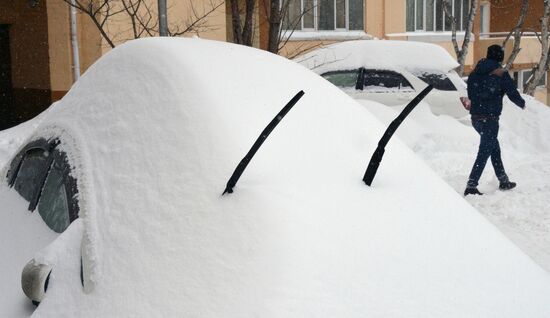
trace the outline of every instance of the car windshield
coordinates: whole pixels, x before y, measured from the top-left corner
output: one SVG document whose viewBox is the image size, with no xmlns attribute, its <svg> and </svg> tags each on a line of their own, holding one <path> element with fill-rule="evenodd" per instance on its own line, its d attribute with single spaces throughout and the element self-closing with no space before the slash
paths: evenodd
<svg viewBox="0 0 550 318">
<path fill-rule="evenodd" d="M 450 79 L 449 79 L 448 75 L 443 72 L 439 71 L 431 70 L 416 70 L 412 72 L 412 73 L 423 81 L 430 85 L 432 85 L 435 89 L 445 91 L 457 91 L 457 89 Z"/>
<path fill-rule="evenodd" d="M 384 70 L 366 69 L 364 72 L 364 90 L 371 92 L 385 92 L 408 91 L 414 91 L 413 87 L 405 77 L 397 72 L 388 70 Z"/>
</svg>

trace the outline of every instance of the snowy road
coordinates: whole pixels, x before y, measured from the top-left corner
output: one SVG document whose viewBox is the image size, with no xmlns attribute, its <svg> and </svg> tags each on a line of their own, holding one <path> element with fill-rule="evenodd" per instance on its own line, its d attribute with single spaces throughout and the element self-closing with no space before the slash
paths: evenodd
<svg viewBox="0 0 550 318">
<path fill-rule="evenodd" d="M 486 195 L 479 197 L 470 195 L 465 199 L 476 208 L 508 237 L 545 269 L 550 272 L 550 140 L 550 108 L 526 96 L 528 109 L 523 111 L 507 101 L 500 122 L 499 138 L 505 167 L 511 180 L 518 183 L 518 187 L 512 191 L 504 192 L 498 190 L 498 182 L 489 162 L 481 179 L 479 189 Z M 427 103 L 421 103 L 410 115 L 397 132 L 398 136 L 432 167 L 438 174 L 458 192 L 462 194 L 477 151 L 479 138 L 469 123 L 469 117 L 459 120 L 446 116 L 434 116 Z M 384 123 L 389 124 L 403 108 L 364 103 L 366 107 Z M 385 156 L 391 155 L 390 149 Z"/>
</svg>

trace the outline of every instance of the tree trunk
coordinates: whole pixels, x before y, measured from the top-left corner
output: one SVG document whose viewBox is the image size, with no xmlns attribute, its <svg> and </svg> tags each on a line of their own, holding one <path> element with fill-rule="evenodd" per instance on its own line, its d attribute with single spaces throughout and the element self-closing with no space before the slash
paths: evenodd
<svg viewBox="0 0 550 318">
<path fill-rule="evenodd" d="M 246 0 L 246 4 L 245 21 L 243 29 L 242 38 L 243 44 L 247 46 L 252 46 L 253 44 L 253 23 L 254 15 L 253 15 L 255 7 L 255 0 Z"/>
<path fill-rule="evenodd" d="M 512 66 L 514 61 L 521 50 L 520 46 L 522 34 L 522 30 L 529 5 L 529 0 L 523 0 L 523 1 L 518 21 L 517 25 L 512 29 L 506 38 L 503 42 L 502 46 L 505 47 L 507 42 L 513 34 L 514 36 L 514 46 L 512 52 L 507 61 L 504 68 L 508 71 Z"/>
<path fill-rule="evenodd" d="M 471 41 L 471 35 L 478 6 L 479 0 L 472 0 L 470 8 L 467 22 L 465 28 L 465 35 L 464 40 L 462 44 L 462 49 L 459 57 L 458 58 L 458 63 L 460 64 L 458 73 L 461 77 L 464 72 L 464 68 L 465 60 L 468 54 L 469 49 L 469 45 Z"/>
<path fill-rule="evenodd" d="M 544 14 L 541 20 L 541 56 L 538 64 L 534 69 L 533 75 L 526 85 L 524 89 L 524 93 L 533 96 L 536 88 L 538 84 L 541 80 L 547 71 L 549 66 L 548 52 L 549 48 L 548 35 L 549 34 L 548 29 L 550 13 L 550 0 L 544 0 Z"/>
<path fill-rule="evenodd" d="M 271 0 L 270 2 L 269 19 L 268 17 L 269 23 L 269 30 L 268 47 L 268 51 L 278 55 L 280 39 L 279 33 L 280 35 L 281 19 L 282 21 L 281 15 L 280 4 L 280 0 Z"/>
<path fill-rule="evenodd" d="M 472 0 L 470 5 L 467 22 L 465 26 L 465 33 L 463 42 L 461 47 L 459 47 L 456 34 L 457 32 L 457 23 L 456 19 L 449 8 L 450 4 L 450 0 L 445 0 L 444 11 L 445 9 L 446 14 L 452 18 L 451 24 L 452 26 L 452 41 L 455 52 L 459 66 L 456 70 L 459 75 L 463 77 L 464 70 L 464 66 L 466 58 L 468 54 L 469 49 L 469 45 L 471 41 L 471 34 L 473 27 L 474 22 L 479 0 Z"/>
<path fill-rule="evenodd" d="M 242 36 L 241 33 L 241 25 L 240 12 L 238 2 L 240 0 L 230 0 L 231 8 L 232 23 L 233 35 L 233 42 L 238 44 L 242 44 L 243 42 Z"/>
</svg>

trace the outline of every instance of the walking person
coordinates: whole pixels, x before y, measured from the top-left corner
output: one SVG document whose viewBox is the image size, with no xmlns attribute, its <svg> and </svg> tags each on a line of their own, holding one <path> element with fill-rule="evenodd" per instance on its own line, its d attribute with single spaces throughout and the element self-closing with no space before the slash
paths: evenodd
<svg viewBox="0 0 550 318">
<path fill-rule="evenodd" d="M 483 195 L 477 188 L 479 180 L 487 162 L 490 157 L 496 175 L 500 183 L 499 190 L 509 190 L 515 187 L 516 183 L 510 181 L 506 173 L 502 162 L 500 146 L 498 141 L 499 117 L 502 111 L 504 93 L 520 108 L 525 109 L 525 102 L 517 90 L 512 79 L 507 71 L 502 68 L 501 64 L 504 58 L 504 49 L 498 45 L 493 45 L 488 48 L 486 58 L 480 60 L 468 78 L 468 97 L 471 103 L 470 110 L 472 125 L 480 136 L 480 143 L 478 153 L 470 174 L 464 196 L 471 194 Z"/>
</svg>

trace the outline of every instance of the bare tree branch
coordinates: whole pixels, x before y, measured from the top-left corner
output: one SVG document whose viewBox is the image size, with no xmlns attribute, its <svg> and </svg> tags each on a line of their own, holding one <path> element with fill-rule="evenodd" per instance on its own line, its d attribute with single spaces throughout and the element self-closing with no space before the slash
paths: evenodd
<svg viewBox="0 0 550 318">
<path fill-rule="evenodd" d="M 115 48 L 115 42 L 130 40 L 127 38 L 119 38 L 120 35 L 129 32 L 132 40 L 146 36 L 157 36 L 159 33 L 158 14 L 149 0 L 75 0 L 73 5 L 72 0 L 61 0 L 89 17 L 97 28 L 102 36 L 111 48 Z M 191 12 L 188 16 L 187 20 L 172 24 L 169 31 L 169 36 L 180 36 L 192 32 L 198 32 L 204 30 L 210 29 L 207 17 L 213 13 L 224 4 L 223 0 L 217 3 L 210 0 L 210 6 L 205 6 L 206 9 L 201 12 L 197 11 L 191 0 L 189 9 Z M 117 21 L 124 21 L 120 19 L 127 19 L 129 27 L 125 30 L 117 30 L 118 34 L 108 30 L 109 23 L 116 15 Z"/>
<path fill-rule="evenodd" d="M 89 16 L 94 24 L 98 29 L 100 33 L 110 47 L 114 48 L 115 46 L 112 39 L 109 36 L 104 28 L 106 23 L 110 18 L 124 11 L 122 10 L 113 10 L 108 0 L 102 0 L 99 5 L 95 6 L 93 0 L 75 0 L 74 4 L 69 0 L 61 0 L 70 6 L 75 8 L 81 12 Z"/>
<path fill-rule="evenodd" d="M 548 37 L 549 33 L 548 28 L 549 24 L 550 12 L 550 0 L 544 0 L 544 12 L 541 20 L 541 56 L 537 65 L 533 69 L 533 74 L 529 80 L 524 88 L 524 93 L 533 96 L 536 88 L 545 74 L 549 70 L 550 59 L 548 58 L 549 54 L 549 41 Z"/>
<path fill-rule="evenodd" d="M 523 33 L 523 27 L 529 6 L 529 0 L 523 0 L 518 21 L 515 27 L 512 29 L 503 42 L 502 46 L 505 47 L 505 46 L 513 34 L 514 38 L 514 44 L 512 52 L 507 61 L 504 68 L 508 71 L 512 66 L 514 61 L 519 53 L 521 49 L 520 44 L 521 44 L 521 40 Z"/>
<path fill-rule="evenodd" d="M 217 3 L 210 1 L 209 5 L 207 10 L 199 14 L 192 3 L 191 6 L 191 15 L 187 20 L 188 22 L 183 30 L 180 30 L 178 25 L 170 28 L 175 30 L 169 30 L 169 36 L 180 36 L 192 32 L 201 32 L 212 28 L 207 25 L 207 19 L 211 14 L 217 10 L 223 5 L 225 4 L 223 0 Z"/>
<path fill-rule="evenodd" d="M 271 0 L 268 6 L 268 0 L 263 0 L 262 2 L 264 11 L 268 21 L 268 46 L 267 50 L 275 54 L 278 54 L 290 40 L 294 33 L 302 23 L 302 18 L 307 14 L 311 12 L 315 9 L 315 6 L 301 10 L 300 14 L 290 20 L 289 9 L 291 0 Z M 285 25 L 282 24 L 286 21 Z M 300 52 L 298 55 L 304 52 Z"/>
</svg>

